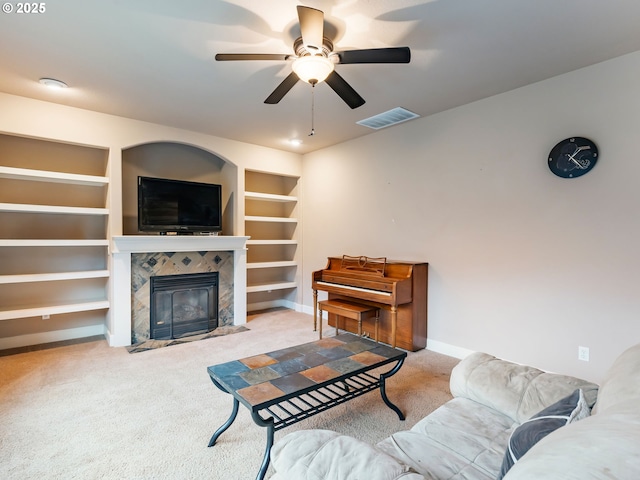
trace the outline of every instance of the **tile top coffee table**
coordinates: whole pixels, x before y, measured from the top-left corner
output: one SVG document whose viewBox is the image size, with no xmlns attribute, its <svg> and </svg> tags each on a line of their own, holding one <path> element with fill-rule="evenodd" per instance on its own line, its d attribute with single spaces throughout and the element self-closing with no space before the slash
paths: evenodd
<svg viewBox="0 0 640 480">
<path fill-rule="evenodd" d="M 401 367 L 407 354 L 403 351 L 348 333 L 255 356 L 208 367 L 208 372 L 212 381 L 220 390 L 233 396 L 233 408 L 230 417 L 212 436 L 208 446 L 213 446 L 222 433 L 228 429 L 236 418 L 240 402 L 248 408 L 256 425 L 267 427 L 267 445 L 262 464 L 256 478 L 262 480 L 268 468 L 270 450 L 273 444 L 274 432 L 368 392 L 379 388 L 384 402 L 404 421 L 404 416 L 398 407 L 389 401 L 385 389 L 385 380 L 395 374 Z M 389 364 L 392 368 L 376 376 L 370 371 Z"/>
</svg>

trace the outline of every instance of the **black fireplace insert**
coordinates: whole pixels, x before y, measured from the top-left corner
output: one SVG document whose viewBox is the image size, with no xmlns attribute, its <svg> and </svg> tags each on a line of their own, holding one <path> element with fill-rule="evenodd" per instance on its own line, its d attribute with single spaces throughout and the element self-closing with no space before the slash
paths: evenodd
<svg viewBox="0 0 640 480">
<path fill-rule="evenodd" d="M 203 273 L 157 276 L 150 277 L 151 296 L 150 309 L 150 338 L 160 340 L 178 339 L 182 337 L 210 332 L 218 327 L 218 272 L 208 272 Z"/>
</svg>

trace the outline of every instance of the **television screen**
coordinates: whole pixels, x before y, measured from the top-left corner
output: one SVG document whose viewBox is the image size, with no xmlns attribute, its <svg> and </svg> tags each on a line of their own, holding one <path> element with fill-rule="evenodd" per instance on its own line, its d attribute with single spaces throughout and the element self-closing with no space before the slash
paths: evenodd
<svg viewBox="0 0 640 480">
<path fill-rule="evenodd" d="M 218 232 L 222 231 L 221 185 L 146 177 L 140 176 L 138 180 L 138 227 L 139 231 L 190 233 L 197 232 Z"/>
</svg>

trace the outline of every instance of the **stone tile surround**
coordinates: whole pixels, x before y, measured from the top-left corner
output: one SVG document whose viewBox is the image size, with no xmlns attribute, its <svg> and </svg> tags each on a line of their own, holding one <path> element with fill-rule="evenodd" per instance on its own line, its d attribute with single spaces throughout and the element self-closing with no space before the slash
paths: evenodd
<svg viewBox="0 0 640 480">
<path fill-rule="evenodd" d="M 225 326 L 234 325 L 234 254 L 230 251 L 203 251 L 201 252 L 163 252 L 131 253 L 132 319 L 132 344 L 143 342 L 150 339 L 150 277 L 155 276 L 217 272 L 219 273 L 219 301 L 218 326 Z"/>
</svg>

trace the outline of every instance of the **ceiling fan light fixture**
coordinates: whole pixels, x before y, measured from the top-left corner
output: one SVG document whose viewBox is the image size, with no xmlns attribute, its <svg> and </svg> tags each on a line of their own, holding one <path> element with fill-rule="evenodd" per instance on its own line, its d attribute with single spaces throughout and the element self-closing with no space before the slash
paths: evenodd
<svg viewBox="0 0 640 480">
<path fill-rule="evenodd" d="M 308 83 L 313 84 L 319 83 L 325 80 L 334 70 L 334 63 L 326 57 L 321 55 L 313 56 L 309 55 L 295 59 L 292 65 L 292 69 L 300 79 Z"/>
</svg>

